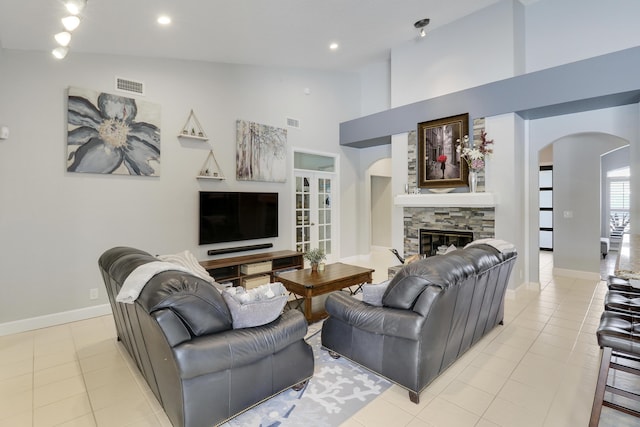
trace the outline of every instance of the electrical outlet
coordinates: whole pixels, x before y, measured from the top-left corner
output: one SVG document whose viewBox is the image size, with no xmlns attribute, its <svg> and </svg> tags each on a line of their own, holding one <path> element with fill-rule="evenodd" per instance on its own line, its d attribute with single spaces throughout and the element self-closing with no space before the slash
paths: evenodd
<svg viewBox="0 0 640 427">
<path fill-rule="evenodd" d="M 89 294 L 89 299 L 92 300 L 98 299 L 98 288 L 91 288 Z"/>
</svg>

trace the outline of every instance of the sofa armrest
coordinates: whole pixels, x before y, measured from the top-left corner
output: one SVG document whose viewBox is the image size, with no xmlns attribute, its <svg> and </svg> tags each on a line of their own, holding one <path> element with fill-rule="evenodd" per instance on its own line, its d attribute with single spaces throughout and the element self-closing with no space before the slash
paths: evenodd
<svg viewBox="0 0 640 427">
<path fill-rule="evenodd" d="M 377 334 L 399 337 L 418 341 L 425 318 L 420 314 L 411 310 L 398 309 L 387 307 L 380 307 L 369 305 L 350 296 L 343 292 L 334 292 L 329 295 L 325 303 L 325 308 L 329 316 L 358 329 Z"/>
<path fill-rule="evenodd" d="M 205 374 L 239 367 L 274 354 L 299 340 L 303 340 L 307 330 L 307 323 L 302 313 L 296 310 L 288 310 L 271 323 L 257 327 L 231 330 L 198 337 L 174 347 L 175 358 L 181 378 L 185 379 L 192 378 Z"/>
</svg>

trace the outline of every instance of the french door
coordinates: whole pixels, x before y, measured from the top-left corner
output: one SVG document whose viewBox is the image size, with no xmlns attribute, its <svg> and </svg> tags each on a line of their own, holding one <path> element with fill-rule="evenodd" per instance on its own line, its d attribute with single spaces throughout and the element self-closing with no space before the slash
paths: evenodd
<svg viewBox="0 0 640 427">
<path fill-rule="evenodd" d="M 335 174 L 311 171 L 305 171 L 297 170 L 295 174 L 295 245 L 297 252 L 306 252 L 314 248 L 319 248 L 325 251 L 327 258 L 327 262 L 333 262 L 335 253 L 333 241 L 335 229 L 334 194 L 333 186 Z"/>
</svg>

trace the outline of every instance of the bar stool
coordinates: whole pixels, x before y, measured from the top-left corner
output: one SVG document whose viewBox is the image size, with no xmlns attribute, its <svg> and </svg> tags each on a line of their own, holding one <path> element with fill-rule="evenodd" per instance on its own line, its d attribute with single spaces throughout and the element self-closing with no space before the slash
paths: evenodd
<svg viewBox="0 0 640 427">
<path fill-rule="evenodd" d="M 597 334 L 598 343 L 602 349 L 601 362 L 589 426 L 597 427 L 603 405 L 639 418 L 640 412 L 605 399 L 605 391 L 640 402 L 640 395 L 627 390 L 621 389 L 607 383 L 610 369 L 616 371 L 620 371 L 639 376 L 640 382 L 640 370 L 622 363 L 624 361 L 631 361 L 640 364 L 640 317 L 619 312 L 609 311 L 603 311 Z"/>
<path fill-rule="evenodd" d="M 640 315 L 640 294 L 620 291 L 611 290 L 606 293 L 604 303 L 605 311 L 612 311 L 619 312 L 631 315 Z"/>
<path fill-rule="evenodd" d="M 631 292 L 640 294 L 640 285 L 634 285 L 633 283 L 626 279 L 621 278 L 616 276 L 610 275 L 608 278 L 607 283 L 609 290 L 621 291 L 626 292 Z"/>
</svg>

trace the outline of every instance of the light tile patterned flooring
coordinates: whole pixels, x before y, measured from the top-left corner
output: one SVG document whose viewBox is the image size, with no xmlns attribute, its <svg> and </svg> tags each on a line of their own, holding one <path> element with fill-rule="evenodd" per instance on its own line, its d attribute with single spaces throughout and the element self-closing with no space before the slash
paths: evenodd
<svg viewBox="0 0 640 427">
<path fill-rule="evenodd" d="M 422 392 L 419 406 L 411 403 L 405 390 L 395 385 L 342 425 L 346 427 L 400 426 L 417 427 L 466 427 L 587 426 L 595 387 L 600 354 L 595 335 L 606 290 L 606 283 L 551 276 L 552 254 L 541 253 L 541 291 L 524 290 L 506 302 L 505 325 L 497 328 L 484 338 Z M 167 418 L 130 360 L 115 339 L 115 329 L 110 315 L 9 336 L 0 337 L 0 426 L 20 427 L 63 426 L 171 426 Z M 635 419 L 621 416 L 604 407 L 600 426 L 625 426 L 640 425 Z M 394 257 L 384 254 L 370 259 L 376 271 L 376 281 L 384 280 L 387 266 L 396 263 Z"/>
</svg>

